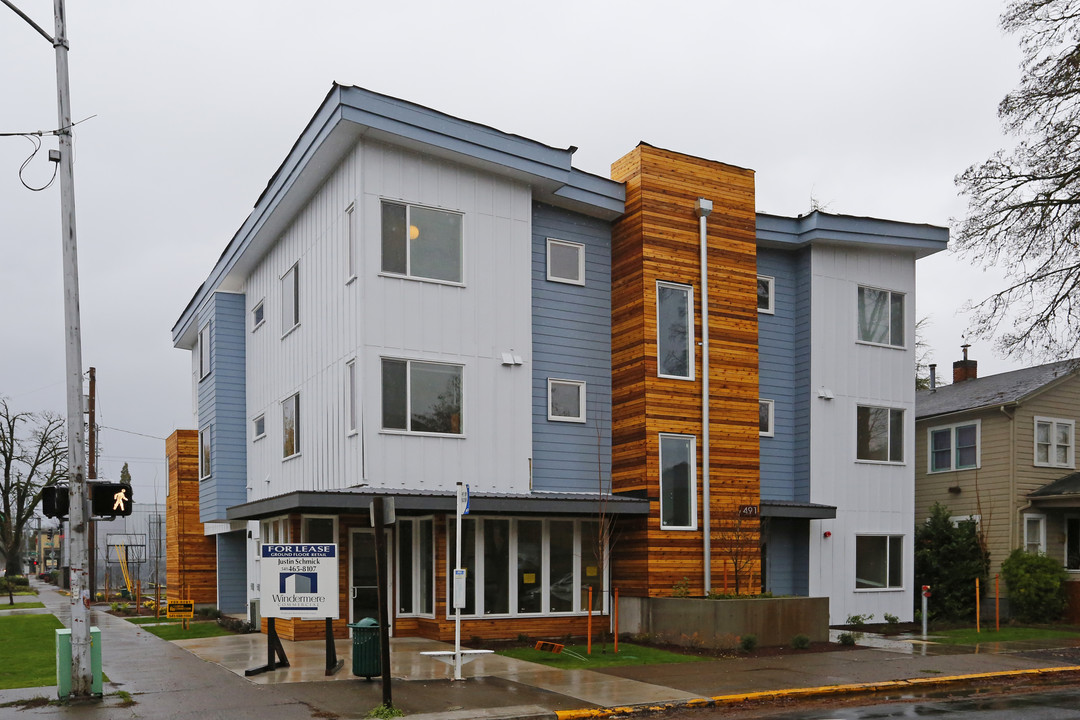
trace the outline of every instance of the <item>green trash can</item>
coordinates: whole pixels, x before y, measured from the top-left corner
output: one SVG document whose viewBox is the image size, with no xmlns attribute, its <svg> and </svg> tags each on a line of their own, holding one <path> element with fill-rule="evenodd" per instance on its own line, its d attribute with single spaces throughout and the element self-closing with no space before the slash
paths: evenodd
<svg viewBox="0 0 1080 720">
<path fill-rule="evenodd" d="M 352 631 L 352 672 L 354 676 L 364 677 L 369 680 L 374 676 L 382 675 L 381 662 L 381 649 L 379 627 L 378 623 L 375 619 L 367 617 L 356 623 L 347 624 Z"/>
</svg>

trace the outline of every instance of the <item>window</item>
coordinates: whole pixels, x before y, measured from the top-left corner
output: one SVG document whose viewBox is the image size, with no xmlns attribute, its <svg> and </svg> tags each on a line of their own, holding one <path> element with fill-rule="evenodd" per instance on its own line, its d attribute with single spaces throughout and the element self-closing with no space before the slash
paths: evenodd
<svg viewBox="0 0 1080 720">
<path fill-rule="evenodd" d="M 1045 515 L 1027 513 L 1023 515 L 1024 531 L 1024 543 L 1025 551 L 1031 554 L 1044 554 L 1046 546 L 1046 520 Z"/>
<path fill-rule="evenodd" d="M 774 301 L 774 278 L 765 276 L 757 276 L 757 308 L 760 313 L 774 314 L 775 310 Z"/>
<path fill-rule="evenodd" d="M 290 543 L 289 523 L 287 517 L 283 516 L 262 521 L 261 526 L 261 541 L 263 544 L 272 543 Z"/>
<path fill-rule="evenodd" d="M 382 271 L 416 278 L 438 280 L 457 283 L 462 283 L 462 214 L 422 207 L 389 202 L 382 202 Z"/>
<path fill-rule="evenodd" d="M 356 364 L 354 359 L 346 363 L 346 396 L 347 427 L 349 433 L 355 433 L 358 427 L 357 418 L 357 398 L 356 375 Z"/>
<path fill-rule="evenodd" d="M 858 340 L 864 342 L 904 348 L 904 294 L 891 291 L 859 286 L 858 291 Z"/>
<path fill-rule="evenodd" d="M 547 238 L 547 280 L 552 281 L 585 286 L 585 248 L 582 244 Z"/>
<path fill-rule="evenodd" d="M 657 282 L 657 310 L 658 314 L 657 339 L 657 363 L 659 376 L 684 379 L 693 379 L 693 363 L 692 288 L 663 282 Z"/>
<path fill-rule="evenodd" d="M 354 204 L 350 204 L 346 209 L 345 213 L 346 257 L 346 281 L 352 281 L 356 276 L 357 271 L 356 264 L 356 255 L 354 221 Z"/>
<path fill-rule="evenodd" d="M 397 523 L 397 562 L 398 581 L 397 594 L 399 615 L 425 615 L 430 616 L 434 614 L 435 569 L 434 560 L 433 520 L 429 518 L 422 519 L 399 519 Z"/>
<path fill-rule="evenodd" d="M 382 363 L 383 429 L 420 433 L 462 434 L 462 366 L 415 361 L 383 358 Z"/>
<path fill-rule="evenodd" d="M 211 349 L 210 324 L 208 321 L 200 330 L 198 336 L 199 366 L 199 378 L 200 380 L 208 376 L 211 370 Z"/>
<path fill-rule="evenodd" d="M 759 435 L 771 437 L 774 436 L 774 400 L 759 400 Z"/>
<path fill-rule="evenodd" d="M 1080 517 L 1076 516 L 1066 516 L 1065 521 L 1065 567 L 1067 570 L 1076 571 L 1080 570 Z"/>
<path fill-rule="evenodd" d="M 1070 468 L 1074 466 L 1073 438 L 1074 434 L 1074 421 L 1047 418 L 1035 417 L 1035 466 L 1062 467 Z"/>
<path fill-rule="evenodd" d="M 306 543 L 329 544 L 337 544 L 337 533 L 336 518 L 332 516 L 303 516 L 301 526 L 301 542 Z"/>
<path fill-rule="evenodd" d="M 929 472 L 940 472 L 974 468 L 979 467 L 981 421 L 929 428 Z"/>
<path fill-rule="evenodd" d="M 696 529 L 696 464 L 695 453 L 696 440 L 695 436 L 660 434 L 660 464 L 661 468 L 660 489 L 660 501 L 661 527 L 668 529 Z"/>
<path fill-rule="evenodd" d="M 298 264 L 291 267 L 281 278 L 282 292 L 282 334 L 285 335 L 298 325 L 300 321 L 299 304 Z"/>
<path fill-rule="evenodd" d="M 903 459 L 903 447 L 904 411 L 900 409 L 878 407 L 857 406 L 857 460 L 902 463 Z"/>
<path fill-rule="evenodd" d="M 262 326 L 265 320 L 264 303 L 261 299 L 254 307 L 252 310 L 252 332 Z"/>
<path fill-rule="evenodd" d="M 253 419 L 253 440 L 258 440 L 265 437 L 265 415 L 260 415 Z"/>
<path fill-rule="evenodd" d="M 585 394 L 586 385 L 584 382 L 567 380 L 548 379 L 548 419 L 554 421 L 583 423 L 586 421 Z"/>
<path fill-rule="evenodd" d="M 856 589 L 901 589 L 903 585 L 903 535 L 863 535 L 856 537 L 856 578 L 855 585 Z"/>
<path fill-rule="evenodd" d="M 211 477 L 212 425 L 208 425 L 200 430 L 199 437 L 200 446 L 199 461 L 199 475 L 200 479 L 205 479 Z"/>
<path fill-rule="evenodd" d="M 300 416 L 300 407 L 299 394 L 297 393 L 282 402 L 283 442 L 283 458 L 288 458 L 299 454 L 301 449 Z"/>
</svg>

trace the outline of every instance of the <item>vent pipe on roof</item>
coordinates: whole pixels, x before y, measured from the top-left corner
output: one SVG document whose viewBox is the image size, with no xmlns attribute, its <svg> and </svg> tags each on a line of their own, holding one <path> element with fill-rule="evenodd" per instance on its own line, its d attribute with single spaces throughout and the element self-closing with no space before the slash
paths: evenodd
<svg viewBox="0 0 1080 720">
<path fill-rule="evenodd" d="M 929 388 L 931 392 L 936 392 L 936 363 L 932 363 L 928 365 L 929 369 L 930 377 L 929 382 Z"/>
<path fill-rule="evenodd" d="M 710 500 L 710 434 L 709 403 L 710 396 L 709 381 L 709 342 L 707 224 L 707 218 L 713 208 L 712 201 L 699 197 L 695 203 L 695 212 L 699 219 L 701 280 L 702 356 L 702 462 L 703 542 L 704 557 L 703 568 L 703 580 L 704 592 L 707 596 L 711 591 L 711 523 Z"/>
</svg>

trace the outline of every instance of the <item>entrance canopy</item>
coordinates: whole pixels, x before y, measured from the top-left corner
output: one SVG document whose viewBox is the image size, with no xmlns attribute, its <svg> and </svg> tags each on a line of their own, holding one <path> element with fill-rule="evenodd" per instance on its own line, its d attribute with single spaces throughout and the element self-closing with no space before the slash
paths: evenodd
<svg viewBox="0 0 1080 720">
<path fill-rule="evenodd" d="M 815 503 L 804 502 L 772 501 L 761 500 L 760 505 L 760 517 L 792 518 L 799 519 L 832 519 L 836 517 L 837 508 L 833 506 Z"/>
<path fill-rule="evenodd" d="M 1048 484 L 1031 493 L 1027 496 L 1033 505 L 1043 508 L 1080 508 L 1080 472 L 1074 472 Z"/>
</svg>

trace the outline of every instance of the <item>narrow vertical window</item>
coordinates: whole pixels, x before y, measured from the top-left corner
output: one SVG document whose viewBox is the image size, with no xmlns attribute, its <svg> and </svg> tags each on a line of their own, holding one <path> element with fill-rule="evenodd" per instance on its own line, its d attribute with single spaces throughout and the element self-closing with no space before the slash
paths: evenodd
<svg viewBox="0 0 1080 720">
<path fill-rule="evenodd" d="M 1046 519 L 1045 515 L 1039 514 L 1024 514 L 1024 544 L 1026 552 L 1033 554 L 1045 554 L 1045 525 Z"/>
<path fill-rule="evenodd" d="M 265 320 L 264 301 L 259 301 L 252 310 L 252 332 L 262 326 Z"/>
<path fill-rule="evenodd" d="M 211 366 L 211 338 L 210 323 L 208 322 L 200 329 L 198 337 L 199 367 L 199 376 L 200 380 L 206 377 L 210 374 Z"/>
<path fill-rule="evenodd" d="M 356 366 L 355 359 L 346 363 L 346 388 L 347 396 L 346 400 L 347 414 L 347 426 L 350 433 L 356 432 L 358 427 L 357 418 L 357 407 Z"/>
<path fill-rule="evenodd" d="M 694 529 L 696 525 L 696 438 L 692 436 L 661 434 L 660 439 L 660 501 L 661 527 L 669 529 Z"/>
<path fill-rule="evenodd" d="M 283 450 L 283 458 L 288 458 L 300 453 L 301 446 L 299 393 L 298 393 L 285 400 L 282 404 Z"/>
<path fill-rule="evenodd" d="M 253 419 L 253 440 L 258 440 L 265 437 L 265 415 L 260 415 Z"/>
<path fill-rule="evenodd" d="M 657 363 L 659 376 L 683 379 L 693 379 L 693 359 L 692 288 L 658 281 L 657 286 Z"/>
<path fill-rule="evenodd" d="M 759 400 L 759 436 L 774 437 L 774 400 Z"/>
<path fill-rule="evenodd" d="M 199 465 L 199 473 L 200 479 L 205 479 L 211 476 L 212 429 L 212 425 L 208 425 L 200 430 L 199 437 L 200 444 Z"/>
<path fill-rule="evenodd" d="M 282 297 L 282 335 L 286 334 L 300 323 L 298 264 L 291 267 L 282 277 L 281 281 Z"/>
<path fill-rule="evenodd" d="M 346 208 L 345 218 L 346 230 L 345 234 L 346 240 L 346 280 L 349 281 L 356 277 L 357 272 L 356 261 L 357 250 L 355 244 L 355 220 L 354 215 L 355 205 L 351 204 Z"/>
<path fill-rule="evenodd" d="M 757 308 L 759 312 L 769 314 L 774 314 L 775 310 L 774 299 L 774 286 L 775 282 L 774 278 L 765 276 L 757 276 Z"/>
</svg>

